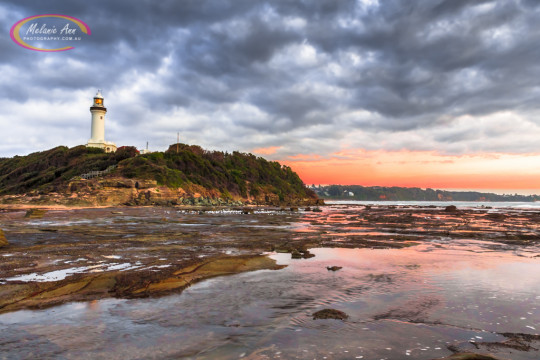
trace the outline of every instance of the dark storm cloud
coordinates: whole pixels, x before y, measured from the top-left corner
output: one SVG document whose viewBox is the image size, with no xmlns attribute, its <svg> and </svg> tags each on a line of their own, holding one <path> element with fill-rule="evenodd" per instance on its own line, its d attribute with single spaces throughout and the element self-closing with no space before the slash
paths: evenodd
<svg viewBox="0 0 540 360">
<path fill-rule="evenodd" d="M 192 35 L 184 48 L 179 49 L 179 56 L 183 57 L 184 63 L 196 72 L 216 77 L 224 76 L 228 77 L 243 78 L 246 74 L 259 76 L 256 70 L 249 68 L 255 63 L 266 63 L 274 53 L 287 44 L 301 39 L 297 34 L 277 28 L 272 28 L 272 24 L 265 23 L 256 18 L 244 20 L 241 32 L 226 33 L 223 29 L 202 31 Z"/>
<path fill-rule="evenodd" d="M 324 110 L 328 105 L 323 103 L 324 99 L 319 98 L 308 94 L 289 91 L 281 91 L 277 90 L 269 94 L 265 92 L 260 92 L 254 95 L 251 99 L 255 105 L 269 113 L 279 116 L 288 117 L 292 119 L 304 119 L 307 113 L 319 110 Z"/>
<path fill-rule="evenodd" d="M 258 1 L 253 0 L 115 1 L 54 1 L 14 0 L 0 4 L 0 28 L 5 34 L 0 39 L 0 97 L 5 102 L 33 107 L 37 101 L 49 101 L 52 93 L 65 104 L 68 95 L 100 87 L 104 89 L 115 126 L 110 133 L 125 142 L 147 139 L 164 146 L 168 140 L 158 139 L 158 134 L 185 129 L 187 137 L 209 147 L 218 147 L 230 141 L 232 131 L 238 135 L 236 147 L 246 150 L 267 146 L 283 146 L 282 154 L 321 152 L 316 140 L 334 144 L 323 149 L 339 149 L 345 133 L 359 139 L 357 146 L 368 148 L 413 148 L 412 143 L 399 134 L 421 132 L 426 141 L 417 146 L 444 152 L 462 152 L 477 134 L 487 133 L 483 128 L 465 129 L 458 120 L 464 116 L 483 117 L 503 112 L 520 116 L 529 131 L 540 131 L 538 118 L 531 115 L 539 111 L 540 34 L 538 1 L 528 0 L 454 0 L 412 1 L 384 0 Z M 23 17 L 44 13 L 60 13 L 80 18 L 90 26 L 93 33 L 72 51 L 48 54 L 30 51 L 14 44 L 7 34 L 12 24 Z M 494 132 L 500 151 L 514 151 L 513 139 L 505 138 L 505 132 Z M 535 152 L 535 144 L 521 143 L 520 148 Z M 378 140 L 382 135 L 394 139 L 392 145 Z M 30 112 L 21 124 L 32 124 Z M 293 134 L 298 139 L 296 144 L 289 143 Z M 150 118 L 153 128 L 144 128 Z M 8 120 L 0 118 L 3 127 Z"/>
</svg>

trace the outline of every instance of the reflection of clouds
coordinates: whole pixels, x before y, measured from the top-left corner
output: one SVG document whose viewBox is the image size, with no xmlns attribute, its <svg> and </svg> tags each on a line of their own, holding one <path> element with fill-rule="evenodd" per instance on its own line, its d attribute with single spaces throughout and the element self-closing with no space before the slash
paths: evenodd
<svg viewBox="0 0 540 360">
<path fill-rule="evenodd" d="M 464 243 L 464 249 L 440 248 L 432 248 L 430 244 L 400 249 L 371 249 L 325 248 L 310 249 L 311 253 L 315 254 L 315 258 L 306 261 L 290 260 L 290 254 L 278 254 L 271 256 L 281 264 L 287 264 L 291 271 L 304 274 L 311 274 L 315 268 L 322 268 L 335 265 L 344 267 L 338 274 L 348 280 L 354 279 L 359 284 L 369 285 L 378 275 L 387 274 L 396 286 L 406 288 L 412 286 L 422 292 L 435 293 L 442 291 L 457 294 L 462 294 L 470 291 L 481 292 L 486 296 L 500 292 L 528 297 L 535 296 L 540 288 L 540 278 L 534 275 L 540 273 L 540 263 L 532 259 L 517 256 L 512 253 L 485 251 L 473 244 L 468 245 Z"/>
<path fill-rule="evenodd" d="M 527 294 L 534 294 L 540 292 L 540 278 L 536 276 L 529 276 L 540 272 L 540 264 L 536 261 L 531 261 L 526 263 L 517 261 L 517 259 L 505 259 L 496 257 L 492 257 L 479 264 L 467 264 L 467 267 L 452 272 L 452 276 L 455 284 L 467 289 L 476 289 L 481 288 L 488 291 L 503 291 L 516 294 L 516 296 Z"/>
<path fill-rule="evenodd" d="M 88 302 L 88 308 L 92 311 L 96 311 L 100 309 L 100 304 L 99 300 L 92 300 Z"/>
</svg>

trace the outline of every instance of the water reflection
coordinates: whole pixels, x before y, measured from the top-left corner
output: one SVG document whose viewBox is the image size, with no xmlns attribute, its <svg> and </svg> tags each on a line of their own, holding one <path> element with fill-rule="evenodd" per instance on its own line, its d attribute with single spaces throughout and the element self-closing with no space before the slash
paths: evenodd
<svg viewBox="0 0 540 360">
<path fill-rule="evenodd" d="M 272 254 L 278 262 L 289 266 L 281 271 L 262 271 L 209 280 L 191 287 L 181 294 L 154 299 L 117 300 L 113 299 L 68 304 L 45 310 L 16 312 L 0 315 L 0 358 L 57 358 L 61 359 L 94 358 L 121 359 L 131 358 L 264 359 L 353 359 L 401 359 L 409 356 L 415 359 L 431 359 L 448 355 L 449 344 L 502 340 L 501 332 L 536 333 L 540 318 L 540 279 L 536 275 L 540 269 L 538 258 L 526 258 L 507 251 L 485 251 L 487 245 L 480 242 L 428 244 L 399 250 L 345 249 L 311 249 L 317 257 L 306 260 L 292 260 L 289 254 Z M 331 307 L 347 312 L 349 321 L 313 320 L 311 314 L 325 307 Z M 539 354 L 534 352 L 512 354 L 514 359 L 537 359 Z M 333 272 L 325 268 L 334 265 L 343 266 L 341 270 Z"/>
</svg>

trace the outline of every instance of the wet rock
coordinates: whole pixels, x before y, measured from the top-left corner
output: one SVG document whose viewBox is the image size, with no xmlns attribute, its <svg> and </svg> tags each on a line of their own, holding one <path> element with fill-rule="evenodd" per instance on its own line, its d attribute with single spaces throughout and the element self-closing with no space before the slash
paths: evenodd
<svg viewBox="0 0 540 360">
<path fill-rule="evenodd" d="M 509 349 L 526 352 L 536 348 L 531 345 L 532 342 L 536 342 L 540 341 L 540 335 L 536 335 L 520 333 L 501 333 L 500 335 L 504 336 L 506 339 L 505 341 L 495 342 L 479 342 L 475 343 L 476 346 L 485 347 L 488 349 L 500 348 L 503 349 Z"/>
<path fill-rule="evenodd" d="M 490 355 L 486 355 L 471 353 L 457 353 L 448 357 L 442 358 L 439 359 L 442 360 L 499 360 L 499 359 Z"/>
<path fill-rule="evenodd" d="M 315 208 L 311 211 L 316 212 L 322 212 L 322 210 L 321 209 L 317 207 L 318 208 Z"/>
<path fill-rule="evenodd" d="M 52 228 L 39 228 L 38 230 L 42 232 L 58 232 L 58 229 Z"/>
<path fill-rule="evenodd" d="M 447 212 L 457 212 L 457 207 L 454 205 L 450 205 L 446 207 L 444 211 Z"/>
<path fill-rule="evenodd" d="M 507 218 L 506 217 L 504 214 L 498 213 L 490 213 L 486 215 L 486 217 L 492 220 L 499 221 L 503 221 Z"/>
<path fill-rule="evenodd" d="M 292 212 L 298 212 L 299 211 L 298 207 L 291 207 L 290 210 Z"/>
<path fill-rule="evenodd" d="M 0 229 L 0 247 L 3 247 L 9 245 L 4 233 L 2 229 Z"/>
<path fill-rule="evenodd" d="M 345 313 L 341 311 L 334 309 L 329 309 L 324 309 L 316 312 L 312 315 L 314 320 L 321 319 L 329 319 L 344 320 L 348 319 L 349 316 Z"/>
<path fill-rule="evenodd" d="M 540 335 L 536 334 L 516 333 L 508 333 L 507 332 L 499 334 L 509 339 L 524 342 L 540 341 Z"/>
<path fill-rule="evenodd" d="M 291 258 L 294 259 L 306 259 L 311 258 L 316 256 L 307 250 L 305 250 L 293 249 L 291 252 Z"/>
<path fill-rule="evenodd" d="M 111 214 L 122 215 L 123 213 L 124 212 L 118 211 L 111 211 Z"/>
<path fill-rule="evenodd" d="M 530 242 L 530 241 L 534 241 L 538 239 L 537 235 L 533 233 L 533 234 L 521 232 L 516 232 L 514 233 L 505 233 L 507 239 L 512 242 L 515 243 L 520 243 L 524 245 Z"/>
<path fill-rule="evenodd" d="M 242 208 L 242 213 L 245 214 L 254 214 L 254 210 L 250 208 L 244 208 L 243 210 Z"/>
<path fill-rule="evenodd" d="M 39 219 L 43 217 L 46 214 L 47 210 L 33 208 L 26 211 L 25 218 L 34 219 Z"/>
<path fill-rule="evenodd" d="M 326 267 L 328 271 L 334 271 L 334 272 L 339 270 L 343 268 L 340 266 L 328 266 Z"/>
<path fill-rule="evenodd" d="M 278 253 L 291 253 L 291 252 L 296 250 L 290 243 L 286 242 L 279 244 L 272 247 L 273 249 L 273 251 L 275 251 Z"/>
<path fill-rule="evenodd" d="M 307 207 L 306 206 L 305 211 L 311 211 L 311 207 Z"/>
</svg>

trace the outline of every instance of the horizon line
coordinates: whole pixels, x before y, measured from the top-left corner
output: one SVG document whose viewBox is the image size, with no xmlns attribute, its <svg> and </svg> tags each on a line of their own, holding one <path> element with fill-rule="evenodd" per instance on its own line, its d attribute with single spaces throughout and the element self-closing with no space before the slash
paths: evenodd
<svg viewBox="0 0 540 360">
<path fill-rule="evenodd" d="M 513 196 L 517 194 L 523 196 L 540 196 L 540 189 L 494 189 L 472 188 L 438 188 L 415 186 L 400 186 L 394 185 L 390 186 L 376 185 L 347 184 L 341 184 L 337 183 L 329 184 L 319 184 L 304 184 L 310 188 L 314 185 L 317 186 L 331 186 L 335 185 L 340 186 L 358 186 L 366 188 L 406 188 L 411 189 L 415 188 L 423 190 L 431 189 L 437 191 L 460 192 L 472 192 L 492 194 L 504 196 L 505 195 Z"/>
</svg>

